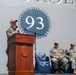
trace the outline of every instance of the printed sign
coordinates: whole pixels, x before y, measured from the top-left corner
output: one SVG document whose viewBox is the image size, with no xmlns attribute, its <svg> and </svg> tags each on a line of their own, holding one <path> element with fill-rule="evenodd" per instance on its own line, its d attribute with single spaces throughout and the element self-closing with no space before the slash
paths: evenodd
<svg viewBox="0 0 76 75">
<path fill-rule="evenodd" d="M 19 23 L 19 27 L 22 33 L 27 34 L 25 33 L 30 34 L 35 34 L 38 39 L 43 37 L 47 35 L 49 33 L 51 26 L 51 22 L 50 17 L 46 14 L 47 13 L 42 10 L 42 9 L 34 7 L 30 7 L 32 8 L 29 8 L 25 10 L 20 14 L 18 22 Z"/>
</svg>

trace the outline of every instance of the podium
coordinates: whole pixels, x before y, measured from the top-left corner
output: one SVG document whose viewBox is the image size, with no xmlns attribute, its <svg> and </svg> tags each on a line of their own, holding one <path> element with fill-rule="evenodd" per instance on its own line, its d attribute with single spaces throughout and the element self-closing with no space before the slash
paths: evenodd
<svg viewBox="0 0 76 75">
<path fill-rule="evenodd" d="M 33 45 L 35 42 L 35 36 L 34 35 L 22 34 L 14 34 L 10 39 L 9 37 L 8 44 L 9 49 L 8 47 L 9 52 L 8 61 L 9 65 L 8 69 L 9 67 L 9 73 L 8 71 L 9 75 L 34 75 L 34 71 L 33 58 Z"/>
</svg>

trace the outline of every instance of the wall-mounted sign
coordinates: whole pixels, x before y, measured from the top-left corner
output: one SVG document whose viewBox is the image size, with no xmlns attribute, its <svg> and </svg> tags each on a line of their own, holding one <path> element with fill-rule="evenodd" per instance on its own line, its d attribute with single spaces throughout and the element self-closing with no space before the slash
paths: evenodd
<svg viewBox="0 0 76 75">
<path fill-rule="evenodd" d="M 37 38 L 41 38 L 45 36 L 49 33 L 51 26 L 51 22 L 50 18 L 47 14 L 47 13 L 42 10 L 42 9 L 34 7 L 33 7 L 26 9 L 22 12 L 21 13 L 18 20 L 19 26 L 20 29 L 22 33 L 27 34 L 35 34 Z"/>
</svg>

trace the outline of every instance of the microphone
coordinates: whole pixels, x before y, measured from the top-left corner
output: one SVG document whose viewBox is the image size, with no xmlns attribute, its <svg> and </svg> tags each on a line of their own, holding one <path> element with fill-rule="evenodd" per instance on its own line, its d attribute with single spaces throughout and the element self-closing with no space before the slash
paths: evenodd
<svg viewBox="0 0 76 75">
<path fill-rule="evenodd" d="M 35 33 L 35 32 L 27 30 L 25 27 L 24 30 L 28 32 Z"/>
<path fill-rule="evenodd" d="M 18 28 L 17 25 L 16 28 Z"/>
<path fill-rule="evenodd" d="M 24 29 L 25 31 L 33 33 L 36 35 L 36 34 L 44 36 L 42 35 L 44 34 L 42 34 L 35 32 L 28 30 L 25 28 Z M 48 36 L 44 35 L 45 36 L 47 37 Z"/>
<path fill-rule="evenodd" d="M 17 30 L 15 29 L 19 27 L 16 26 L 14 30 Z"/>
<path fill-rule="evenodd" d="M 19 27 L 17 26 L 16 26 L 15 30 Z M 18 33 L 20 33 L 19 30 L 18 28 Z"/>
<path fill-rule="evenodd" d="M 26 28 L 23 30 L 28 30 Z"/>
</svg>

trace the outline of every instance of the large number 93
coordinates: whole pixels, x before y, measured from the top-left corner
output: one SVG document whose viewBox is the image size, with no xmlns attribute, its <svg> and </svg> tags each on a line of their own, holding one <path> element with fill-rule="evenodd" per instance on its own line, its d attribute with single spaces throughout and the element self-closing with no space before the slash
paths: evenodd
<svg viewBox="0 0 76 75">
<path fill-rule="evenodd" d="M 35 19 L 31 16 L 27 16 L 29 17 L 26 17 L 25 22 L 29 25 L 31 25 L 25 28 L 28 29 L 29 29 L 33 27 L 35 23 Z M 40 27 L 36 27 L 36 29 L 40 30 L 44 28 L 43 18 L 41 17 L 37 17 L 36 20 L 38 20 L 39 18 L 40 22 L 39 20 L 38 25 L 42 25 Z M 29 22 L 29 19 L 31 19 L 31 22 Z"/>
</svg>

